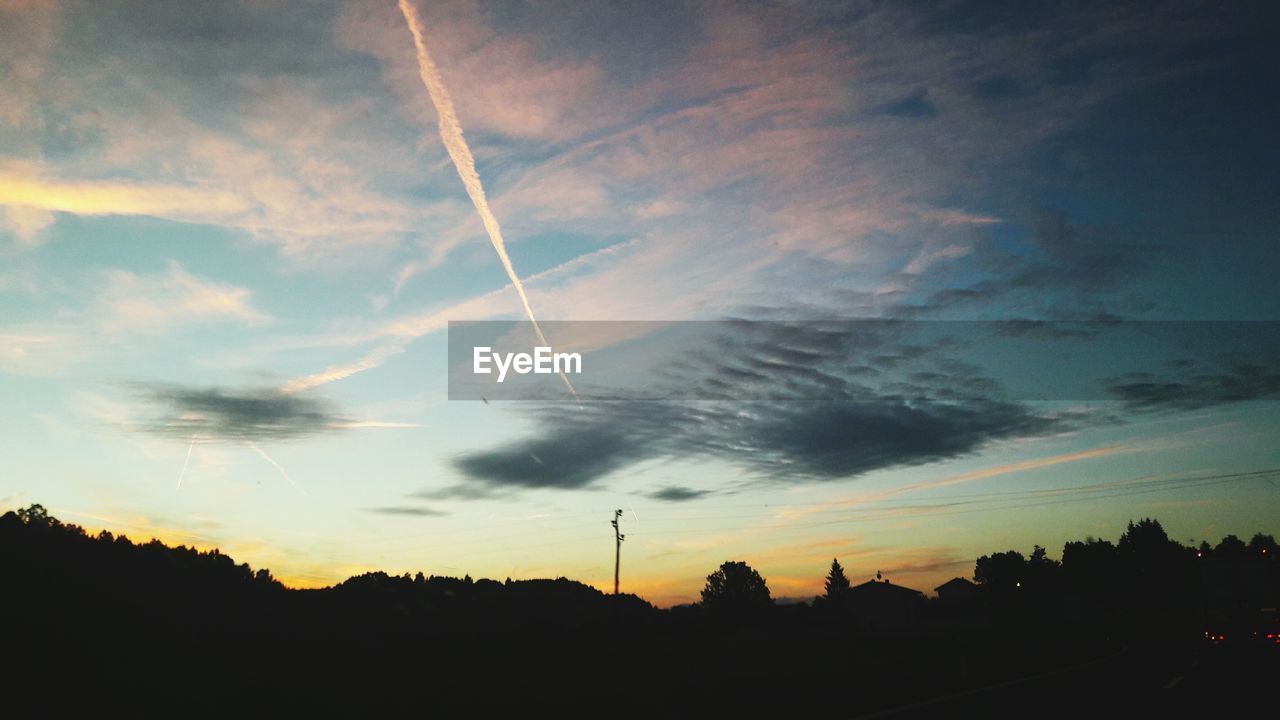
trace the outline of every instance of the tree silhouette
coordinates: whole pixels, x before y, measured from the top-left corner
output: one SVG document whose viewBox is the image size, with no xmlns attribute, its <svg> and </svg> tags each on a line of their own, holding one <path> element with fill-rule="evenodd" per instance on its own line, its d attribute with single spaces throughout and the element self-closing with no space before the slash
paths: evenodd
<svg viewBox="0 0 1280 720">
<path fill-rule="evenodd" d="M 1269 559 L 1274 560 L 1280 555 L 1280 548 L 1277 547 L 1277 542 L 1273 536 L 1259 532 L 1252 537 L 1248 545 L 1248 551 L 1253 554 L 1258 555 L 1268 556 Z"/>
<path fill-rule="evenodd" d="M 1093 593 L 1101 592 L 1105 588 L 1114 588 L 1118 572 L 1116 546 L 1109 541 L 1088 537 L 1083 541 L 1069 541 L 1064 544 L 1061 565 L 1067 586 L 1074 591 Z"/>
<path fill-rule="evenodd" d="M 833 559 L 830 570 L 824 583 L 825 597 L 827 601 L 835 603 L 843 602 L 847 598 L 850 587 L 850 583 L 837 559 Z"/>
<path fill-rule="evenodd" d="M 729 561 L 722 564 L 720 568 L 708 576 L 705 586 L 701 593 L 703 607 L 714 612 L 748 612 L 771 606 L 773 602 L 765 580 L 752 568 L 743 561 Z"/>
<path fill-rule="evenodd" d="M 1027 561 L 1021 553 L 1012 550 L 981 557 L 975 563 L 974 577 L 978 584 L 983 585 L 998 591 L 1004 591 L 1020 587 L 1027 574 Z"/>
<path fill-rule="evenodd" d="M 1187 616 L 1193 609 L 1193 575 L 1190 562 L 1196 552 L 1170 539 L 1158 520 L 1145 518 L 1135 523 L 1131 521 L 1117 543 L 1118 556 L 1120 561 L 1124 600 L 1134 617 L 1142 617 L 1152 622 L 1159 617 Z"/>
<path fill-rule="evenodd" d="M 1247 546 L 1240 538 L 1233 534 L 1227 534 L 1213 550 L 1214 555 L 1226 559 L 1244 557 L 1247 553 Z"/>
<path fill-rule="evenodd" d="M 24 524 L 42 526 L 50 524 L 50 517 L 44 507 L 39 504 L 33 504 L 30 506 L 16 511 L 17 518 Z"/>
<path fill-rule="evenodd" d="M 1013 550 L 982 557 L 977 564 L 978 598 L 964 605 L 928 603 L 918 611 L 920 631 L 890 621 L 903 591 L 880 582 L 864 589 L 882 598 L 845 613 L 832 599 L 857 595 L 837 559 L 832 561 L 821 603 L 773 605 L 765 580 L 744 562 L 727 562 L 708 577 L 701 607 L 654 608 L 635 596 L 616 596 L 564 578 L 500 581 L 404 573 L 368 572 L 324 589 L 295 591 L 226 554 L 103 532 L 91 534 L 36 507 L 0 514 L 0 617 L 23 618 L 5 630 L 20 687 L 41 690 L 7 695 L 3 705 L 12 716 L 85 715 L 98 706 L 130 708 L 134 715 L 160 714 L 193 696 L 219 715 L 241 708 L 245 694 L 280 687 L 272 702 L 297 712 L 295 682 L 263 683 L 287 667 L 291 678 L 342 676 L 305 714 L 419 715 L 422 682 L 438 694 L 447 714 L 475 713 L 472 697 L 510 695 L 504 714 L 530 714 L 545 707 L 564 711 L 565 696 L 539 698 L 544 687 L 560 686 L 596 708 L 641 682 L 655 694 L 638 714 L 663 716 L 672 707 L 694 707 L 694 715 L 751 715 L 815 698 L 796 715 L 860 712 L 959 689 L 971 681 L 1050 668 L 1125 644 L 1173 648 L 1204 631 L 1205 579 L 1214 587 L 1213 616 L 1241 626 L 1255 622 L 1260 603 L 1280 591 L 1280 563 L 1274 537 L 1240 535 L 1197 550 L 1170 539 L 1153 519 L 1130 524 L 1121 547 L 1093 538 L 1065 543 L 1060 564 L 1038 545 L 1025 556 Z M 620 674 L 598 654 L 601 637 L 620 643 L 636 660 Z M 493 694 L 493 675 L 474 673 L 477 662 L 513 656 L 500 677 L 513 691 Z M 93 708 L 57 691 L 70 678 L 91 690 Z M 672 656 L 696 669 L 696 682 L 669 682 Z M 854 676 L 865 690 L 856 694 L 811 692 Z M 164 678 L 153 693 L 134 693 L 139 677 Z M 537 648 L 538 662 L 522 662 L 527 648 Z M 197 664 L 193 669 L 171 662 L 179 655 Z M 95 659 L 85 666 L 66 661 L 77 655 Z M 104 663 L 96 648 L 110 648 L 112 660 Z M 884 691 L 884 702 L 867 697 Z"/>
<path fill-rule="evenodd" d="M 1155 559 L 1165 555 L 1173 544 L 1159 521 L 1149 518 L 1144 518 L 1136 523 L 1129 521 L 1126 530 L 1119 539 L 1118 548 L 1121 553 L 1134 557 L 1145 559 Z"/>
</svg>

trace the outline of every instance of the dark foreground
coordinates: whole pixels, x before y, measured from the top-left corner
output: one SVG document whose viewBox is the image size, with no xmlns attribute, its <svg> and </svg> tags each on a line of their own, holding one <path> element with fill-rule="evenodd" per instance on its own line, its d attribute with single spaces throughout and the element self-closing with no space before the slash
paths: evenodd
<svg viewBox="0 0 1280 720">
<path fill-rule="evenodd" d="M 221 555 L 86 534 L 54 520 L 20 520 L 11 513 L 0 519 L 0 608 L 10 669 L 5 676 L 4 717 L 128 716 L 133 717 L 359 716 L 410 715 L 457 717 L 538 714 L 625 717 L 822 716 L 849 717 L 885 712 L 890 717 L 1253 717 L 1271 703 L 1279 647 L 1207 647 L 1187 623 L 1085 612 L 1062 613 L 1054 606 L 982 606 L 966 610 L 927 608 L 907 624 L 879 623 L 828 607 L 790 606 L 716 614 L 699 607 L 659 610 L 632 596 L 609 596 L 570 580 L 498 582 L 466 578 L 362 576 L 322 591 L 294 591 Z"/>
<path fill-rule="evenodd" d="M 1231 718 L 1274 717 L 1280 706 L 1275 688 L 1280 672 L 1280 647 L 1209 647 L 1191 644 L 1122 649 L 1111 655 L 1079 665 L 997 685 L 954 694 L 865 716 L 898 720 L 939 717 L 1028 717 Z"/>
</svg>

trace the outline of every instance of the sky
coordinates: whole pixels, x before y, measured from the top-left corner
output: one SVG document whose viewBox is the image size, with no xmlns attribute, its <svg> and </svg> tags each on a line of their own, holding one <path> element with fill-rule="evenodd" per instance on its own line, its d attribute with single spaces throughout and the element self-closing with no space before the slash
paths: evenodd
<svg viewBox="0 0 1280 720">
<path fill-rule="evenodd" d="M 68 523 L 224 551 L 297 587 L 322 587 L 367 570 L 507 578 L 564 576 L 612 589 L 615 509 L 623 509 L 622 588 L 663 606 L 696 600 L 706 575 L 727 559 L 749 561 L 779 597 L 812 597 L 835 556 L 856 583 L 877 573 L 922 591 L 971 572 L 977 555 L 1094 536 L 1116 538 L 1128 520 L 1154 515 L 1181 542 L 1280 530 L 1277 355 L 1249 341 L 1276 337 L 1280 227 L 1276 11 L 1269 3 L 845 3 L 301 2 L 18 2 L 0 5 L 0 511 L 40 503 Z M 527 321 L 533 312 L 551 340 L 593 327 L 592 353 L 663 365 L 631 377 L 658 397 L 609 402 L 560 394 L 529 401 L 451 399 L 450 321 Z M 1125 355 L 1102 342 L 1062 345 L 1077 323 L 1173 328 L 1195 342 Z M 662 344 L 627 320 L 698 329 L 737 320 L 717 354 Z M 850 320 L 891 320 L 914 331 L 982 320 L 961 342 L 919 341 Z M 1093 373 L 1097 392 L 1037 391 L 1076 371 Z M 983 338 L 1011 326 L 1045 340 L 1018 347 Z"/>
</svg>

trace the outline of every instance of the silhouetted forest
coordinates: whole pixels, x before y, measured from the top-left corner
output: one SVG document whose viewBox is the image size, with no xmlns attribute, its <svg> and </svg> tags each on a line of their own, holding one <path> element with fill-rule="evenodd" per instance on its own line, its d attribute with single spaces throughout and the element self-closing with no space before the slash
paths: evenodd
<svg viewBox="0 0 1280 720">
<path fill-rule="evenodd" d="M 0 570 L 6 646 L 16 668 L 5 704 L 20 717 L 100 713 L 114 708 L 131 716 L 461 714 L 518 714 L 534 708 L 564 715 L 671 717 L 818 713 L 852 716 L 1103 658 L 1130 647 L 1184 649 L 1274 622 L 1280 551 L 1269 534 L 1189 548 L 1170 539 L 1156 520 L 1132 521 L 1115 543 L 1092 538 L 1066 544 L 1058 561 L 1038 546 L 1028 556 L 1012 550 L 978 557 L 972 578 L 947 582 L 933 599 L 884 579 L 853 584 L 836 558 L 830 565 L 822 595 L 809 604 L 774 604 L 764 578 L 746 563 L 731 561 L 710 572 L 700 603 L 660 611 L 634 595 L 609 595 L 569 579 L 511 581 L 369 573 L 321 590 L 293 590 L 223 554 L 87 532 L 50 516 L 39 505 L 0 516 Z"/>
</svg>

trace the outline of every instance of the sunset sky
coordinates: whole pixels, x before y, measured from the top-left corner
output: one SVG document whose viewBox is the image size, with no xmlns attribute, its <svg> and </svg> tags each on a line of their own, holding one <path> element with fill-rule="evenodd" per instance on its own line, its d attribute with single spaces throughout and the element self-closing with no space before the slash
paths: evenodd
<svg viewBox="0 0 1280 720">
<path fill-rule="evenodd" d="M 769 320 L 756 344 L 779 370 L 746 379 L 723 364 L 698 366 L 726 400 L 597 403 L 449 400 L 447 322 L 525 319 L 525 312 L 445 144 L 406 16 L 395 2 L 14 2 L 0 4 L 0 512 L 38 502 L 66 522 L 222 550 L 299 588 L 328 585 L 365 570 L 482 577 L 568 577 L 612 589 L 614 508 L 623 508 L 622 587 L 662 606 L 695 600 L 706 575 L 727 559 L 747 560 L 778 596 L 812 597 L 835 556 L 856 583 L 877 573 L 921 591 L 972 572 L 977 555 L 1100 535 L 1114 540 L 1128 520 L 1154 515 L 1179 542 L 1280 531 L 1280 365 L 1272 355 L 1190 366 L 1176 353 L 1112 368 L 1100 397 L 946 395 L 966 372 L 944 346 L 905 346 L 855 362 L 848 337 L 817 348 L 814 319 L 1280 321 L 1280 105 L 1270 3 L 780 3 L 414 2 L 423 36 L 535 315 L 542 321 Z M 755 389 L 818 370 L 842 383 L 834 399 L 737 403 Z M 907 373 L 912 388 L 871 383 L 868 395 L 844 395 L 854 371 Z M 986 371 L 1052 380 L 1054 363 L 1003 358 Z M 625 355 L 645 339 L 612 338 Z"/>
</svg>

